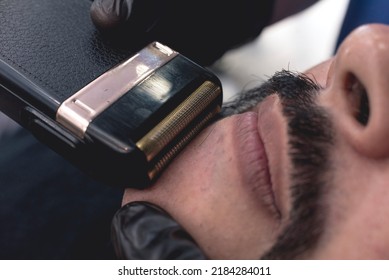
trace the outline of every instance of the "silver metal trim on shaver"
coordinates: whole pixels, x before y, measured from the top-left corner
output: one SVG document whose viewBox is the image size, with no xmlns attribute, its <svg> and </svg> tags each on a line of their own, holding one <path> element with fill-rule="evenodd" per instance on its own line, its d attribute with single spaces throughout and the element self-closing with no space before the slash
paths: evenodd
<svg viewBox="0 0 389 280">
<path fill-rule="evenodd" d="M 83 138 L 90 122 L 103 111 L 146 77 L 175 57 L 178 53 L 168 47 L 157 42 L 153 42 L 127 60 L 103 74 L 80 90 L 62 103 L 57 111 L 56 120 L 79 137 Z"/>
</svg>

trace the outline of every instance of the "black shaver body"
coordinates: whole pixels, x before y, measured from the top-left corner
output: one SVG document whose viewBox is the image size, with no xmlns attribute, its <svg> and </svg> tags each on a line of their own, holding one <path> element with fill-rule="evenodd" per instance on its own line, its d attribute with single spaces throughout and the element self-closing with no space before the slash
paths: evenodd
<svg viewBox="0 0 389 280">
<path fill-rule="evenodd" d="M 40 140 L 68 159 L 88 174 L 110 185 L 141 188 L 148 186 L 184 146 L 219 112 L 222 101 L 221 83 L 216 76 L 204 68 L 159 42 L 153 42 L 140 49 L 138 41 L 132 49 L 122 49 L 100 37 L 89 17 L 90 0 L 41 0 L 37 1 L 17 0 L 2 0 L 0 6 L 0 109 L 30 131 Z"/>
</svg>

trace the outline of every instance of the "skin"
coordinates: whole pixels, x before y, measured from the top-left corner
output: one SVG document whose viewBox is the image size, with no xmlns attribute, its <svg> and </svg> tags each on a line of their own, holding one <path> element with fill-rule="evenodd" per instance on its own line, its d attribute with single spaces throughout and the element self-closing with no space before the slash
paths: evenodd
<svg viewBox="0 0 389 280">
<path fill-rule="evenodd" d="M 175 220 L 185 228 L 209 258 L 224 259 L 257 259 L 272 247 L 280 233 L 290 221 L 291 197 L 289 186 L 291 182 L 290 172 L 293 168 L 288 152 L 287 122 L 282 112 L 280 98 L 273 93 L 247 113 L 228 117 L 208 127 L 184 149 L 152 187 L 143 191 L 127 189 L 123 199 L 123 204 L 133 201 L 148 201 L 161 207 L 171 214 Z M 387 140 L 389 136 L 389 78 L 389 27 L 378 25 L 363 26 L 352 33 L 345 41 L 334 58 L 306 71 L 307 75 L 317 81 L 322 88 L 315 101 L 327 114 L 332 122 L 333 145 L 329 153 L 330 171 L 324 175 L 328 183 L 328 191 L 323 199 L 325 206 L 325 226 L 316 243 L 298 258 L 321 259 L 389 259 L 389 187 L 389 145 Z M 355 120 L 360 100 L 352 89 L 357 82 L 351 78 L 353 74 L 364 85 L 369 99 L 370 113 L 366 126 Z"/>
</svg>

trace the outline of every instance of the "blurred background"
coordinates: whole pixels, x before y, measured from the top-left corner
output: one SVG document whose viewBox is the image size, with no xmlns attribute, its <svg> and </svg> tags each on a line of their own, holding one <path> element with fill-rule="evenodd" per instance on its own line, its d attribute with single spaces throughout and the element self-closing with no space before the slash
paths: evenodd
<svg viewBox="0 0 389 280">
<path fill-rule="evenodd" d="M 281 21 L 264 29 L 260 36 L 254 41 L 239 48 L 226 53 L 211 69 L 218 74 L 221 79 L 224 87 L 224 96 L 225 100 L 230 99 L 235 93 L 240 91 L 245 88 L 250 88 L 271 76 L 277 71 L 284 69 L 299 71 L 303 71 L 318 63 L 332 56 L 347 7 L 349 0 L 320 0 L 314 5 L 300 13 L 292 16 Z"/>
</svg>

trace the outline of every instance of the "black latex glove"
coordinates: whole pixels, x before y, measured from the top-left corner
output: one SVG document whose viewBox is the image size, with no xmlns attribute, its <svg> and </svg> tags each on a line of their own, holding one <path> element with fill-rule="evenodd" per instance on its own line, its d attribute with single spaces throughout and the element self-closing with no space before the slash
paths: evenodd
<svg viewBox="0 0 389 280">
<path fill-rule="evenodd" d="M 143 202 L 133 202 L 122 207 L 116 214 L 112 222 L 112 238 L 117 257 L 120 259 L 145 260 L 168 260 L 179 259 L 184 260 L 205 259 L 205 257 L 193 240 L 168 214 L 156 206 Z"/>
<path fill-rule="evenodd" d="M 214 0 L 194 0 L 190 1 L 180 0 L 94 0 L 91 9 L 91 17 L 96 26 L 105 34 L 115 38 L 123 44 L 138 45 L 143 46 L 148 43 L 155 40 L 167 45 L 184 55 L 203 65 L 209 65 L 222 56 L 227 50 L 241 45 L 257 37 L 263 28 L 269 23 L 273 7 L 273 0 L 242 0 L 236 1 Z"/>
</svg>

